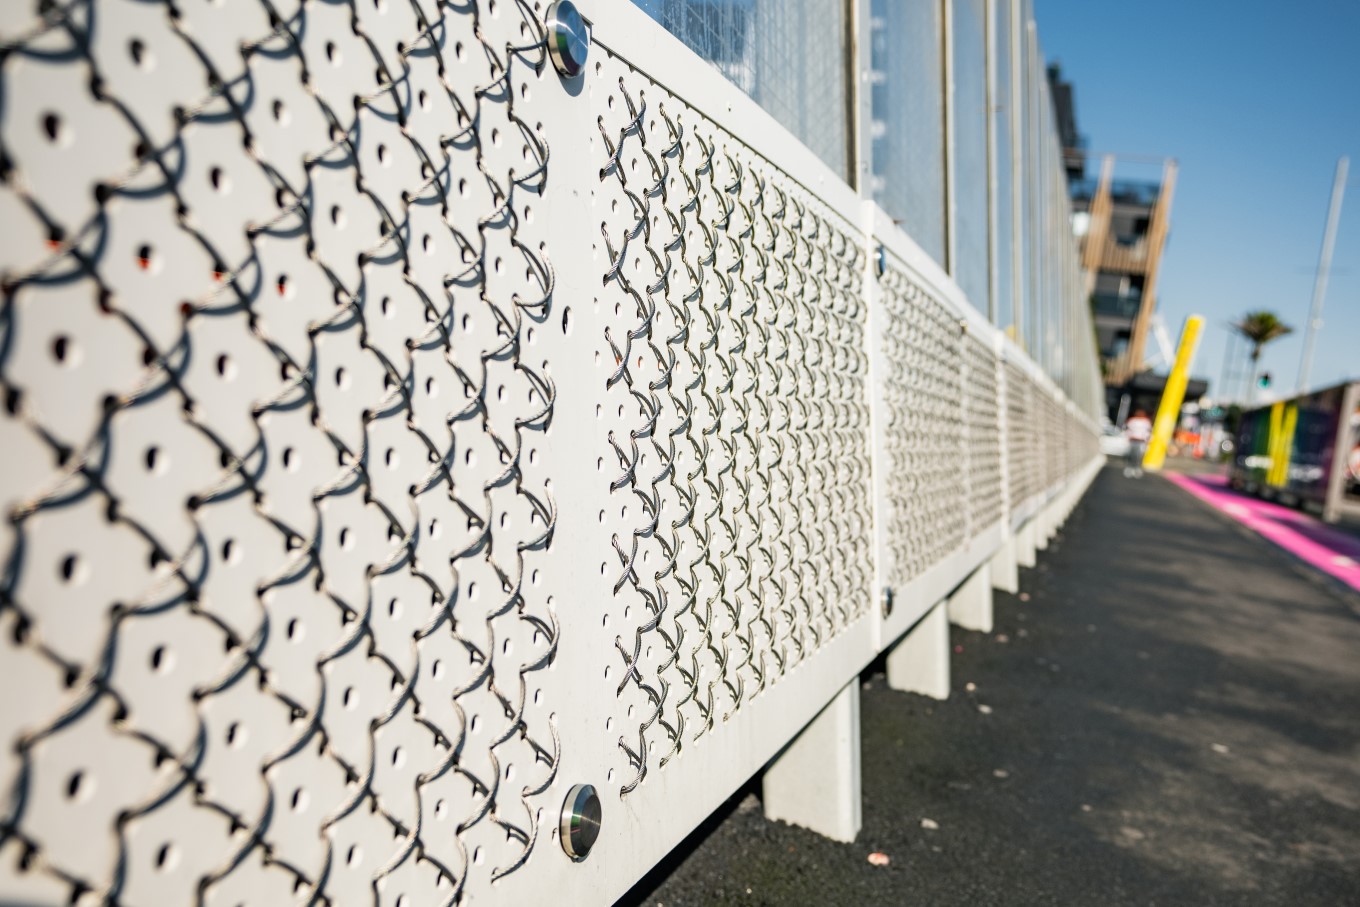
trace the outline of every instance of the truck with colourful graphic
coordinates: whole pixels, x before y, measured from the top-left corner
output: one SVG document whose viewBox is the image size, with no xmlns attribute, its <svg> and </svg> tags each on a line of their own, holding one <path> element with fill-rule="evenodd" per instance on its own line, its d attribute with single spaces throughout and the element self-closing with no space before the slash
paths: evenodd
<svg viewBox="0 0 1360 907">
<path fill-rule="evenodd" d="M 1233 488 L 1319 510 L 1326 521 L 1335 522 L 1345 513 L 1360 517 L 1360 382 L 1348 382 L 1247 410 L 1241 416 L 1229 481 Z"/>
</svg>

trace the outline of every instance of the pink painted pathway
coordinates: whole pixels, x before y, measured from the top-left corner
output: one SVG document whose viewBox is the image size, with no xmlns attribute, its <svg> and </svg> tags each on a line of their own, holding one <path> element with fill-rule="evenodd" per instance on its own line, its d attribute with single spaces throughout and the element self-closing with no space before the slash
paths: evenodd
<svg viewBox="0 0 1360 907">
<path fill-rule="evenodd" d="M 1236 492 L 1228 487 L 1226 477 L 1213 475 L 1189 476 L 1164 471 L 1164 477 L 1310 565 L 1340 580 L 1360 592 L 1360 539 L 1332 528 L 1309 515 L 1287 507 Z"/>
</svg>

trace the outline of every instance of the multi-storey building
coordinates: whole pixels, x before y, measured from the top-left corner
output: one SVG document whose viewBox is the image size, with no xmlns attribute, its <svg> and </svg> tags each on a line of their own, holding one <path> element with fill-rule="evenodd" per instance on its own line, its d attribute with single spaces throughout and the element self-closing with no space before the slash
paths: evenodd
<svg viewBox="0 0 1360 907">
<path fill-rule="evenodd" d="M 1081 238 L 1082 260 L 1095 323 L 1102 367 L 1107 385 L 1122 385 L 1144 369 L 1147 331 L 1157 304 L 1156 282 L 1167 236 L 1176 172 L 1174 161 L 1164 162 L 1161 182 L 1113 179 L 1115 160 L 1111 155 L 1103 159 L 1099 178 L 1093 182 L 1084 180 L 1072 186 L 1074 213 L 1086 215 L 1079 220 L 1086 227 Z"/>
<path fill-rule="evenodd" d="M 1068 174 L 1074 229 L 1081 243 L 1081 261 L 1093 315 L 1106 387 L 1121 388 L 1145 369 L 1147 336 L 1157 302 L 1156 283 L 1166 242 L 1177 170 L 1174 160 L 1163 160 L 1160 180 L 1134 180 L 1115 177 L 1116 156 L 1102 156 L 1098 178 L 1089 178 L 1086 173 L 1086 150 L 1076 127 L 1072 85 L 1062 79 L 1058 65 L 1050 65 L 1048 73 L 1059 131 L 1064 140 L 1064 164 Z"/>
</svg>

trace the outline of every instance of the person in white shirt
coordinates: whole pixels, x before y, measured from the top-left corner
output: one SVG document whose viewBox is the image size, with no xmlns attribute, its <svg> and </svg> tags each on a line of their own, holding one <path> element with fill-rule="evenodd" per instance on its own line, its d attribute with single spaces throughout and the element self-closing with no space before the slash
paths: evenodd
<svg viewBox="0 0 1360 907">
<path fill-rule="evenodd" d="M 1129 442 L 1126 467 L 1123 472 L 1126 477 L 1142 477 L 1142 463 L 1152 432 L 1152 423 L 1146 412 L 1139 409 L 1125 423 L 1125 435 Z"/>
</svg>

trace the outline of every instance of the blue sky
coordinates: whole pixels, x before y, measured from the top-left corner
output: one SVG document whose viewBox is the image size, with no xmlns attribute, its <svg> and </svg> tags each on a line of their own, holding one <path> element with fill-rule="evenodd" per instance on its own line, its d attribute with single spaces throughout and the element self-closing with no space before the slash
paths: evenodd
<svg viewBox="0 0 1360 907">
<path fill-rule="evenodd" d="M 1092 151 L 1172 156 L 1181 166 L 1159 289 L 1159 309 L 1174 340 L 1186 315 L 1203 314 L 1209 322 L 1193 371 L 1218 386 L 1227 339 L 1224 323 L 1250 309 L 1271 308 L 1297 332 L 1266 347 L 1261 363 L 1274 379 L 1274 390 L 1292 391 L 1296 380 L 1337 157 L 1348 154 L 1351 166 L 1310 384 L 1317 387 L 1360 376 L 1360 3 L 1355 0 L 1301 0 L 1296 5 L 1252 0 L 1140 0 L 1136 4 L 1086 0 L 1035 0 L 1040 42 L 1048 60 L 1058 60 L 1075 89 L 1078 126 Z M 1128 175 L 1149 175 L 1146 165 Z"/>
</svg>

